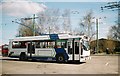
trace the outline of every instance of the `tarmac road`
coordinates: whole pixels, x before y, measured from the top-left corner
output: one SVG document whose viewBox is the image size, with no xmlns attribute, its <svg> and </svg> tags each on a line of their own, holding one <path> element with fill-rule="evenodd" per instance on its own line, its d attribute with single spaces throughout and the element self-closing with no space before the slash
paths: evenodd
<svg viewBox="0 0 120 76">
<path fill-rule="evenodd" d="M 0 68 L 2 68 L 2 74 L 118 74 L 118 56 L 91 56 L 91 60 L 87 60 L 83 63 L 71 63 L 73 62 L 65 63 L 61 63 L 51 62 L 35 61 L 20 61 L 17 59 L 13 59 L 6 57 L 3 58 L 2 63 L 2 67 L 1 66 Z"/>
</svg>

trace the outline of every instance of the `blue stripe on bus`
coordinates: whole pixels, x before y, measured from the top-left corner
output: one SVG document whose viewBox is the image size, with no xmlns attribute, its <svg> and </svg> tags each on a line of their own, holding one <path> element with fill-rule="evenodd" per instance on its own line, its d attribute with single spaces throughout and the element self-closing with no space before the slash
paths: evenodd
<svg viewBox="0 0 120 76">
<path fill-rule="evenodd" d="M 50 61 L 55 60 L 57 59 L 54 57 L 33 57 L 31 58 L 36 60 L 37 59 L 45 61 L 50 60 Z"/>
<path fill-rule="evenodd" d="M 55 40 L 59 39 L 59 38 L 58 34 L 51 34 L 49 35 L 51 40 Z"/>
<path fill-rule="evenodd" d="M 63 54 L 66 61 L 67 60 L 68 60 L 69 57 L 64 48 L 55 48 L 56 54 L 56 55 L 59 54 Z"/>
</svg>

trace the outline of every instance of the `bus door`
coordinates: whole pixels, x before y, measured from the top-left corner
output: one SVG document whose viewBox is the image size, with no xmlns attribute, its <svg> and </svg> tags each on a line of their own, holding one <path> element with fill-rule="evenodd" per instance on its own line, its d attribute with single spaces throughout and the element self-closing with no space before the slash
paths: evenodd
<svg viewBox="0 0 120 76">
<path fill-rule="evenodd" d="M 79 40 L 75 40 L 74 43 L 74 58 L 75 60 L 79 60 L 80 58 L 80 49 L 79 51 L 80 47 L 80 43 Z"/>
<path fill-rule="evenodd" d="M 76 60 L 80 60 L 80 52 L 81 54 L 80 49 L 80 41 L 75 39 L 71 39 L 73 40 L 68 40 L 68 44 L 67 49 L 68 47 L 68 52 L 69 60 L 74 60 L 72 61 Z"/>
<path fill-rule="evenodd" d="M 72 60 L 72 53 L 73 55 L 72 46 L 72 40 L 68 40 L 67 45 L 68 43 L 67 47 L 67 51 L 69 58 L 69 60 Z"/>
<path fill-rule="evenodd" d="M 28 57 L 33 58 L 31 57 L 35 55 L 35 44 L 32 43 L 34 42 L 29 42 L 28 44 L 27 51 Z"/>
</svg>

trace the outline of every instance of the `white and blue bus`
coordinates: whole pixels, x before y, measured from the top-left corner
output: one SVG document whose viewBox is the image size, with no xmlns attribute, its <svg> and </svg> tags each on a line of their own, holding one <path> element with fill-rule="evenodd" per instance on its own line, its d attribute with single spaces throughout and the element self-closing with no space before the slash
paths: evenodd
<svg viewBox="0 0 120 76">
<path fill-rule="evenodd" d="M 17 37 L 14 39 L 10 39 L 9 44 L 9 57 L 16 57 L 20 59 L 21 60 L 35 59 L 38 60 L 36 59 L 43 60 L 54 60 L 58 62 L 62 62 L 70 60 L 79 60 L 80 62 L 89 58 L 90 58 L 90 51 L 88 45 L 88 38 L 85 36 L 75 36 L 67 34 L 50 34 L 48 35 L 35 36 L 23 37 Z"/>
</svg>

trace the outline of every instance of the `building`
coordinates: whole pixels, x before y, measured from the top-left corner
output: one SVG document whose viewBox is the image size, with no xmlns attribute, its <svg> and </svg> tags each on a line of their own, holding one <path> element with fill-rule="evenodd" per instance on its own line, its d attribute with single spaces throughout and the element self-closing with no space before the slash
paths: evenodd
<svg viewBox="0 0 120 76">
<path fill-rule="evenodd" d="M 109 53 L 114 53 L 119 50 L 116 50 L 117 49 L 120 48 L 120 41 L 110 40 L 109 39 L 103 39 L 103 38 L 102 39 L 99 39 L 99 44 L 98 45 L 99 45 L 99 53 L 106 52 L 106 49 L 108 49 Z M 90 46 L 92 52 L 95 52 L 96 51 L 96 40 L 93 41 L 91 41 Z M 119 51 L 120 51 L 120 50 Z"/>
</svg>

